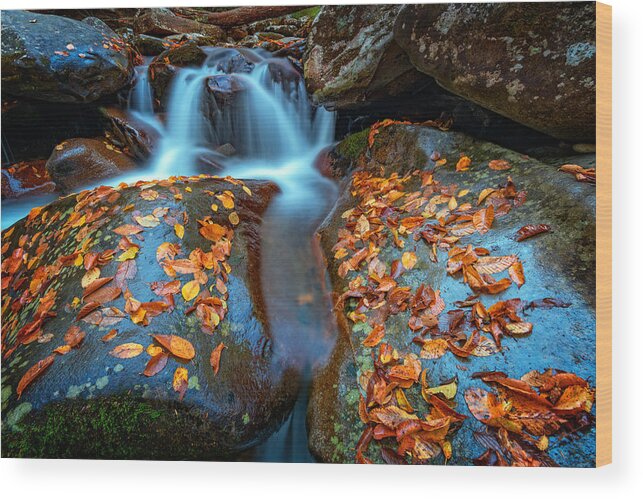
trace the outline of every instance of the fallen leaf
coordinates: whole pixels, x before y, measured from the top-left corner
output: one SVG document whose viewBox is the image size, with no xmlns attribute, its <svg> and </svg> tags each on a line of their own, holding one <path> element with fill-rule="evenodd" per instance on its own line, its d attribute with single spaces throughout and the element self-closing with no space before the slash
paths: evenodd
<svg viewBox="0 0 643 499">
<path fill-rule="evenodd" d="M 184 234 L 185 230 L 183 225 L 177 223 L 177 224 L 174 225 L 174 231 L 178 238 L 183 239 Z"/>
<path fill-rule="evenodd" d="M 404 253 L 403 253 L 401 261 L 403 266 L 406 270 L 410 270 L 416 265 L 417 261 L 417 257 L 415 253 L 416 252 L 406 252 Z"/>
<path fill-rule="evenodd" d="M 117 358 L 126 359 L 135 357 L 141 354 L 144 350 L 143 346 L 139 344 L 135 343 L 124 343 L 114 348 L 109 354 Z"/>
<path fill-rule="evenodd" d="M 464 171 L 468 170 L 471 164 L 471 160 L 472 159 L 467 156 L 461 156 L 456 165 L 456 171 L 461 172 L 459 171 Z"/>
<path fill-rule="evenodd" d="M 226 348 L 222 341 L 212 352 L 210 358 L 210 364 L 213 369 L 215 377 L 219 373 L 220 360 L 223 349 Z"/>
<path fill-rule="evenodd" d="M 55 355 L 52 354 L 45 358 L 37 362 L 37 363 L 27 370 L 18 383 L 16 390 L 17 395 L 19 399 L 26 388 L 46 371 L 53 363 L 55 359 Z"/>
<path fill-rule="evenodd" d="M 489 168 L 493 170 L 500 171 L 507 170 L 511 168 L 511 166 L 509 162 L 505 160 L 499 159 L 501 160 L 493 160 L 489 161 Z"/>
<path fill-rule="evenodd" d="M 169 356 L 166 352 L 161 352 L 150 358 L 143 372 L 145 376 L 151 377 L 157 374 L 162 371 L 165 367 L 167 363 Z"/>
<path fill-rule="evenodd" d="M 175 335 L 152 335 L 153 339 L 175 356 L 185 360 L 191 360 L 195 355 L 195 350 L 191 343 L 187 340 Z"/>
<path fill-rule="evenodd" d="M 200 286 L 198 280 L 192 280 L 185 284 L 182 288 L 182 295 L 185 301 L 190 301 L 194 299 L 198 295 L 200 291 Z"/>
<path fill-rule="evenodd" d="M 524 226 L 518 230 L 515 236 L 516 240 L 519 242 L 534 236 L 542 233 L 551 232 L 551 227 L 546 224 L 530 224 Z"/>
<path fill-rule="evenodd" d="M 175 371 L 172 384 L 174 391 L 179 392 L 179 400 L 182 400 L 187 390 L 188 386 L 188 373 L 187 369 L 182 367 L 178 367 Z"/>
</svg>

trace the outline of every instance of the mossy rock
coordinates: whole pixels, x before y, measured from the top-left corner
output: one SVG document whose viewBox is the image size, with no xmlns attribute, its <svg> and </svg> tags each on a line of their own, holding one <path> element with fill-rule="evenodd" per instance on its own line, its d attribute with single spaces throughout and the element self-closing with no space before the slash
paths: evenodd
<svg viewBox="0 0 643 499">
<path fill-rule="evenodd" d="M 271 182 L 240 181 L 201 176 L 112 188 L 104 187 L 75 194 L 33 211 L 30 215 L 3 232 L 3 301 L 2 432 L 4 457 L 55 457 L 133 459 L 227 459 L 263 441 L 280 426 L 293 406 L 298 387 L 298 372 L 283 358 L 277 359 L 265 311 L 260 277 L 261 215 L 278 189 Z M 201 293 L 225 300 L 225 314 L 218 324 L 207 328 L 199 311 L 189 311 L 196 298 L 185 300 L 180 291 L 174 297 L 174 306 L 149 319 L 147 326 L 128 313 L 124 293 L 128 290 L 137 301 L 148 302 L 163 300 L 152 290 L 152 283 L 179 280 L 181 286 L 194 278 L 193 274 L 169 276 L 158 262 L 157 249 L 164 243 L 180 244 L 181 252 L 176 258 L 188 258 L 193 250 L 209 252 L 212 242 L 201 236 L 199 220 L 207 219 L 233 230 L 230 255 L 225 259 L 225 274 L 203 268 L 208 280 L 200 285 Z M 79 316 L 86 266 L 62 258 L 118 249 L 114 258 L 100 267 L 101 277 L 115 277 L 123 251 L 117 248 L 122 236 L 112 230 L 155 212 L 160 223 L 129 238 L 141 247 L 134 259 L 137 271 L 121 282 L 113 281 L 105 286 L 121 286 L 122 293 L 102 305 L 97 316 Z M 171 355 L 164 369 L 150 378 L 142 374 L 151 357 L 147 350 L 132 358 L 116 358 L 109 353 L 120 344 L 135 343 L 147 348 L 154 344 L 153 334 L 180 336 L 192 344 L 196 353 L 189 362 Z M 64 354 L 56 354 L 52 365 L 18 395 L 20 381 L 30 368 L 65 343 L 64 336 L 71 326 L 77 326 L 86 334 L 79 346 Z M 187 369 L 187 388 L 183 398 L 172 388 L 176 369 Z M 217 374 L 211 365 L 211 353 L 219 343 L 225 344 Z M 234 198 L 234 208 L 226 207 L 215 196 L 228 191 Z M 114 307 L 125 315 L 115 323 L 107 319 L 106 307 Z M 43 317 L 37 309 L 53 298 L 51 309 Z M 185 229 L 181 239 L 177 234 L 177 219 Z M 36 329 L 26 332 L 37 317 L 42 319 Z M 10 259 L 24 251 L 24 259 Z M 228 280 L 215 285 L 215 277 Z"/>
</svg>

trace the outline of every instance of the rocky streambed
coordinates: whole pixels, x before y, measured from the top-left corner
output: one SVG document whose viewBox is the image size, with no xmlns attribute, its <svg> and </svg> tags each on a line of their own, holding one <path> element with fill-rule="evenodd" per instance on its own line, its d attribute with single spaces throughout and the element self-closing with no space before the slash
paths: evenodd
<svg viewBox="0 0 643 499">
<path fill-rule="evenodd" d="M 551 13 L 549 5 L 337 6 L 240 18 L 227 10 L 97 9 L 92 18 L 69 13 L 3 12 L 2 434 L 4 456 L 130 459 L 199 459 L 556 466 L 594 465 L 595 261 L 594 51 L 594 4 L 575 3 Z"/>
</svg>

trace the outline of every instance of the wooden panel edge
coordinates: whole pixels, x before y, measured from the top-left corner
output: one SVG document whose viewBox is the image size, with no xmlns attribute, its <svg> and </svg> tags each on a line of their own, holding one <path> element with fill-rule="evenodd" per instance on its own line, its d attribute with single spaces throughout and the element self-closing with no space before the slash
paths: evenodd
<svg viewBox="0 0 643 499">
<path fill-rule="evenodd" d="M 597 44 L 596 71 L 596 135 L 597 157 L 597 212 L 596 291 L 597 296 L 596 337 L 596 466 L 602 466 L 612 462 L 612 293 L 611 285 L 612 281 L 612 155 L 612 6 L 596 2 L 596 40 Z"/>
</svg>

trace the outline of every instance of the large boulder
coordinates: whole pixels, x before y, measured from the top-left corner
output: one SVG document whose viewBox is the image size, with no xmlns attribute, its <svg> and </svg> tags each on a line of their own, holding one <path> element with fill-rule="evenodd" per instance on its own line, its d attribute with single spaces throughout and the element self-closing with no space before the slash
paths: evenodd
<svg viewBox="0 0 643 499">
<path fill-rule="evenodd" d="M 3 456 L 22 457 L 196 460 L 229 458 L 263 440 L 280 425 L 292 406 L 296 394 L 297 376 L 275 359 L 260 284 L 261 215 L 278 189 L 271 183 L 199 176 L 147 182 L 117 189 L 103 187 L 73 195 L 35 210 L 2 234 L 3 329 L 2 414 Z"/>
<path fill-rule="evenodd" d="M 130 82 L 133 73 L 133 69 L 126 45 L 120 38 L 108 35 L 89 24 L 62 17 L 21 11 L 4 11 L 2 22 L 2 78 L 3 92 L 12 95 L 54 102 L 73 103 L 86 103 L 114 93 Z"/>
<path fill-rule="evenodd" d="M 456 132 L 444 132 L 434 128 L 392 124 L 344 140 L 333 153 L 337 174 L 347 173 L 338 202 L 319 230 L 322 250 L 328 269 L 336 302 L 335 310 L 340 333 L 329 363 L 314 375 L 308 418 L 310 450 L 323 462 L 404 462 L 439 463 L 469 465 L 491 445 L 504 453 L 503 435 L 475 420 L 463 395 L 490 388 L 472 373 L 496 370 L 516 379 L 533 370 L 560 369 L 590 380 L 595 374 L 595 188 L 534 159 Z M 594 466 L 595 434 L 592 415 L 580 410 L 579 421 L 549 435 L 549 446 L 538 443 L 546 453 L 533 447 L 539 436 L 524 438 L 519 430 L 506 437 L 535 461 L 549 465 Z M 467 246 L 521 263 L 526 282 L 520 287 L 496 272 L 497 288 L 480 286 L 471 273 L 468 285 L 450 262 L 453 275 L 447 274 L 447 263 L 455 248 Z M 476 339 L 469 321 L 478 300 L 488 310 L 493 303 L 509 300 L 523 323 L 507 328 L 517 317 L 496 324 L 491 335 L 489 317 L 479 322 L 480 334 Z M 552 231 L 518 242 L 515 233 L 527 224 L 548 224 Z M 488 206 L 493 206 L 494 220 L 489 225 Z M 395 352 L 381 350 L 383 343 L 395 348 Z M 565 438 L 566 431 L 576 435 Z"/>
<path fill-rule="evenodd" d="M 434 77 L 445 89 L 528 126 L 564 140 L 595 140 L 595 97 L 596 39 L 595 4 L 590 2 L 516 4 L 504 3 L 410 5 L 403 7 L 395 22 L 395 41 L 404 49 L 416 69 Z"/>
<path fill-rule="evenodd" d="M 133 159 L 105 139 L 87 138 L 74 138 L 62 142 L 55 147 L 46 163 L 46 170 L 58 189 L 64 192 L 70 192 L 87 185 L 98 180 L 116 176 L 135 167 L 136 163 Z"/>
<path fill-rule="evenodd" d="M 136 18 L 133 24 L 133 28 L 136 33 L 157 36 L 163 36 L 186 33 L 196 33 L 208 36 L 213 42 L 221 40 L 225 37 L 225 32 L 219 27 L 214 25 L 201 23 L 195 20 L 175 15 L 167 9 L 150 9 L 146 13 Z"/>
<path fill-rule="evenodd" d="M 304 55 L 304 71 L 307 87 L 315 102 L 332 108 L 344 108 L 359 107 L 367 101 L 401 93 L 417 85 L 419 80 L 428 80 L 425 76 L 414 69 L 406 56 L 393 39 L 393 26 L 401 6 L 397 5 L 365 6 L 324 6 L 315 20 L 308 38 L 306 51 Z"/>
</svg>

